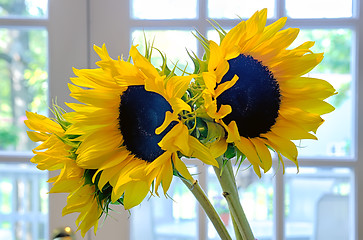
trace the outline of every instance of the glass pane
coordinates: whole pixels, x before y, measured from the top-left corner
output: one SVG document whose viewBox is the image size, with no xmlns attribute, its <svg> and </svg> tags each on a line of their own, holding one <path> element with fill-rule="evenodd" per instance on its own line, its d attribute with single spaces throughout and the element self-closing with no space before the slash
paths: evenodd
<svg viewBox="0 0 363 240">
<path fill-rule="evenodd" d="M 273 171 L 271 170 L 267 173 L 263 175 L 260 180 L 254 172 L 252 168 L 248 168 L 246 169 L 240 169 L 236 177 L 237 186 L 239 193 L 241 203 L 250 224 L 255 237 L 258 239 L 271 240 L 273 237 L 273 196 L 274 192 L 273 187 Z M 222 195 L 222 191 L 219 184 L 212 167 L 208 167 L 208 197 L 225 223 L 228 230 L 231 236 L 234 236 L 233 224 L 229 215 L 226 201 Z M 210 221 L 208 222 L 208 239 L 213 240 L 219 239 L 218 235 Z"/>
<path fill-rule="evenodd" d="M 161 188 L 159 191 L 160 197 L 155 196 L 143 201 L 140 205 L 133 208 L 131 215 L 131 239 L 134 240 L 144 239 L 163 240 L 192 240 L 197 239 L 198 233 L 198 221 L 197 219 L 198 205 L 193 195 L 179 178 L 174 177 L 168 193 L 168 198 L 164 197 Z M 197 173 L 196 168 L 189 168 L 190 173 Z"/>
<path fill-rule="evenodd" d="M 211 40 L 219 44 L 220 44 L 220 37 L 218 33 L 215 29 L 211 29 L 207 31 L 207 39 L 210 40 Z M 227 32 L 228 32 L 233 28 L 222 28 Z"/>
<path fill-rule="evenodd" d="M 0 151 L 24 151 L 32 149 L 34 145 L 29 139 L 26 134 L 26 128 L 24 124 L 26 110 L 36 112 L 40 114 L 47 114 L 47 97 L 48 85 L 47 80 L 48 76 L 47 69 L 47 30 L 39 28 L 35 29 L 4 28 L 0 29 L 0 77 L 2 85 L 0 89 Z"/>
<path fill-rule="evenodd" d="M 184 1 L 176 0 L 157 0 L 153 1 L 145 0 L 132 0 L 132 6 L 131 10 L 133 18 L 140 19 L 189 19 L 196 18 L 197 14 L 197 0 L 182 0 Z"/>
<path fill-rule="evenodd" d="M 309 30 L 302 29 L 296 42 L 296 46 L 305 41 L 311 40 L 315 40 L 315 46 L 311 49 L 315 52 L 324 52 L 324 60 L 307 76 L 323 79 L 329 81 L 335 88 L 339 94 L 329 98 L 328 102 L 332 104 L 336 109 L 331 113 L 321 116 L 325 121 L 319 128 L 317 132 L 318 141 L 310 140 L 304 140 L 296 144 L 300 145 L 299 152 L 299 156 L 312 157 L 353 157 L 355 144 L 354 139 L 354 103 L 354 85 L 352 77 L 352 50 L 353 40 L 352 42 L 353 31 L 348 29 L 339 29 L 323 30 L 319 29 Z"/>
<path fill-rule="evenodd" d="M 244 18 L 248 18 L 252 16 L 255 12 L 264 8 L 268 8 L 268 18 L 274 17 L 275 1 L 273 0 L 257 0 L 253 1 L 247 0 L 226 0 L 222 1 L 218 0 L 208 0 L 208 16 L 215 19 L 220 18 L 234 19 L 238 19 L 239 17 Z"/>
<path fill-rule="evenodd" d="M 354 226 L 353 222 L 352 195 L 353 188 L 352 183 L 353 179 L 353 175 L 350 169 L 342 168 L 334 168 L 330 169 L 324 168 L 300 168 L 299 174 L 296 174 L 296 168 L 287 168 L 285 176 L 286 185 L 285 186 L 285 215 L 286 219 L 285 226 L 285 240 L 296 239 L 327 240 L 350 239 Z"/>
<path fill-rule="evenodd" d="M 45 240 L 48 235 L 48 185 L 44 184 L 47 180 L 47 173 L 36 169 L 32 164 L 0 164 L 0 240 L 33 239 Z"/>
<path fill-rule="evenodd" d="M 352 0 L 306 0 L 302 1 L 298 0 L 286 0 L 286 9 L 288 17 L 297 18 L 335 18 L 352 17 Z"/>
<path fill-rule="evenodd" d="M 0 4 L 0 17 L 40 17 L 42 18 L 47 17 L 48 7 L 48 1 L 46 0 L 16 0 L 18 1 L 10 0 L 2 0 Z"/>
<path fill-rule="evenodd" d="M 132 44 L 141 44 L 138 48 L 141 53 L 144 54 L 144 34 L 148 41 L 154 41 L 154 48 L 160 50 L 163 54 L 167 54 L 168 63 L 168 67 L 172 70 L 177 62 L 178 69 L 190 72 L 194 70 L 194 66 L 187 53 L 187 49 L 190 52 L 197 52 L 197 42 L 196 38 L 192 35 L 191 31 L 183 30 L 137 30 L 132 33 Z M 152 62 L 156 68 L 162 66 L 162 58 L 159 52 L 154 49 L 153 52 Z M 181 71 L 175 71 L 179 74 L 181 74 Z"/>
</svg>

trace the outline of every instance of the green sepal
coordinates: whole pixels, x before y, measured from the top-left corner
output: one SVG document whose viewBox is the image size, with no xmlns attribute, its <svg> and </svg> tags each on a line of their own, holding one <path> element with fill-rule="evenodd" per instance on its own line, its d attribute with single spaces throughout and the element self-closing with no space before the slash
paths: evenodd
<svg viewBox="0 0 363 240">
<path fill-rule="evenodd" d="M 195 53 L 193 52 L 191 53 L 195 56 L 192 56 L 190 52 L 187 49 L 187 53 L 189 57 L 190 57 L 192 61 L 194 66 L 194 70 L 193 74 L 197 74 L 199 72 L 200 66 L 199 60 Z"/>
<path fill-rule="evenodd" d="M 154 47 L 153 47 L 155 39 L 155 37 L 152 42 L 151 44 L 149 40 L 148 42 L 145 32 L 143 32 L 144 36 L 145 51 L 144 56 L 150 63 L 151 61 L 152 51 Z"/>
<path fill-rule="evenodd" d="M 197 116 L 196 121 L 197 124 L 196 131 L 197 132 L 199 136 L 198 137 L 199 140 L 202 141 L 207 139 L 209 130 L 208 129 L 208 125 L 202 118 L 198 118 Z"/>
<path fill-rule="evenodd" d="M 71 154 L 67 156 L 69 158 L 75 161 L 76 161 L 78 154 L 76 154 L 76 150 L 78 149 L 74 148 L 68 152 Z"/>
<path fill-rule="evenodd" d="M 94 197 L 95 197 L 99 206 L 106 215 L 108 215 L 109 210 L 113 210 L 110 208 L 110 204 L 119 205 L 123 205 L 123 201 L 124 195 L 121 196 L 117 201 L 113 202 L 112 203 L 111 197 L 113 188 L 108 181 L 103 187 L 102 190 L 98 188 L 98 184 L 100 177 L 101 174 L 99 172 L 97 175 L 94 179 L 94 183 L 92 180 L 94 176 L 94 174 L 98 171 L 95 169 L 86 169 L 84 173 L 85 185 L 91 185 L 95 187 Z"/>
<path fill-rule="evenodd" d="M 238 165 L 236 173 L 237 174 L 240 168 L 244 161 L 245 160 L 247 159 L 245 155 L 236 147 L 235 146 L 236 152 L 236 159 L 237 157 L 236 165 Z"/>
<path fill-rule="evenodd" d="M 222 42 L 222 41 L 226 35 L 227 33 L 220 25 L 219 23 L 212 19 L 209 21 L 208 19 L 208 21 L 211 25 L 218 33 L 220 38 L 220 42 Z"/>
<path fill-rule="evenodd" d="M 66 131 L 70 125 L 73 125 L 67 121 L 63 118 L 63 114 L 67 113 L 66 112 L 66 111 L 55 103 L 55 101 L 51 101 L 54 103 L 52 103 L 53 109 L 50 109 L 50 110 L 53 114 L 55 117 L 55 119 L 54 120 L 61 126 L 64 131 Z"/>
<path fill-rule="evenodd" d="M 236 154 L 236 148 L 232 145 L 234 144 L 229 143 L 227 147 L 227 149 L 225 153 L 224 152 L 224 157 L 228 159 L 230 159 L 236 156 L 237 152 Z"/>
<path fill-rule="evenodd" d="M 219 124 L 215 122 L 210 121 L 206 121 L 204 122 L 208 125 L 207 126 L 208 129 L 207 134 L 208 132 L 206 140 L 208 141 L 208 142 L 217 140 L 224 137 L 225 135 L 225 131 L 223 127 Z"/>
<path fill-rule="evenodd" d="M 85 169 L 85 170 L 83 175 L 85 180 L 85 185 L 94 185 L 93 181 L 92 180 L 94 173 L 95 175 L 96 170 L 94 169 Z"/>
<path fill-rule="evenodd" d="M 55 136 L 57 136 L 57 138 L 61 140 L 61 141 L 67 145 L 68 145 L 74 148 L 78 148 L 79 144 L 79 142 L 70 141 L 66 138 L 65 137 L 61 137 L 54 133 Z"/>
<path fill-rule="evenodd" d="M 157 50 L 162 58 L 162 62 L 161 71 L 159 71 L 160 75 L 170 76 L 171 72 L 172 72 L 167 65 L 167 59 L 166 54 L 164 54 L 157 48 L 153 48 L 156 50 Z"/>
<path fill-rule="evenodd" d="M 227 158 L 223 158 L 222 161 L 222 166 L 219 168 L 221 168 L 220 172 L 220 176 L 222 176 L 223 172 L 225 167 L 228 162 L 229 161 L 231 160 Z"/>
<path fill-rule="evenodd" d="M 202 45 L 205 51 L 205 55 L 202 57 L 206 57 L 202 59 L 209 59 L 210 53 L 209 44 L 208 39 L 201 34 L 197 29 L 195 34 L 193 31 L 192 33 L 196 38 Z"/>
</svg>

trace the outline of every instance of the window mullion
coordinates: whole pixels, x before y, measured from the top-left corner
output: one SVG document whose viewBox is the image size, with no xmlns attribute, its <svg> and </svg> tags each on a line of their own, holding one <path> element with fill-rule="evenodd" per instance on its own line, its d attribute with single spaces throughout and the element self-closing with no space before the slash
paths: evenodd
<svg viewBox="0 0 363 240">
<path fill-rule="evenodd" d="M 207 0 L 199 0 L 198 3 L 198 16 L 196 22 L 196 28 L 204 37 L 205 35 L 206 37 L 209 24 L 206 20 L 208 19 L 208 11 Z M 203 51 L 200 44 L 198 44 L 197 47 L 197 55 L 200 57 L 202 57 Z"/>
<path fill-rule="evenodd" d="M 206 214 L 200 204 L 198 204 L 198 239 L 205 240 L 209 239 L 208 238 L 208 223 Z M 200 185 L 205 192 L 207 194 L 208 194 L 207 183 L 208 170 L 206 165 L 198 163 L 198 165 L 197 163 L 199 175 L 198 173 L 198 181 Z"/>
<path fill-rule="evenodd" d="M 273 206 L 274 204 L 274 219 L 273 223 L 274 229 L 274 240 L 283 240 L 284 238 L 285 226 L 284 206 L 285 202 L 284 195 L 284 176 L 281 174 L 276 174 L 275 181 L 274 201 Z"/>
<path fill-rule="evenodd" d="M 275 0 L 275 18 L 279 19 L 280 18 L 286 16 L 285 1 L 286 0 Z"/>
<path fill-rule="evenodd" d="M 198 13 L 196 21 L 196 28 L 202 35 L 207 36 L 207 27 L 208 29 L 206 18 L 207 20 L 208 15 L 208 11 L 207 0 L 198 0 Z M 198 205 L 198 219 L 199 229 L 198 236 L 199 234 L 199 239 L 204 240 L 208 240 L 208 223 L 206 214 L 200 205 L 199 203 Z M 198 166 L 198 169 L 200 169 L 200 173 L 198 176 L 201 187 L 205 190 L 206 194 L 208 194 L 207 178 L 208 174 L 208 168 L 203 164 L 202 164 Z M 201 44 L 197 44 L 197 55 L 202 58 L 203 50 Z"/>
<path fill-rule="evenodd" d="M 43 27 L 47 26 L 48 22 L 48 19 L 46 18 L 42 19 L 38 18 L 34 19 L 24 18 L 6 18 L 2 17 L 4 18 L 0 18 L 0 26 L 3 27 Z"/>
<path fill-rule="evenodd" d="M 362 187 L 363 179 L 363 174 L 359 174 L 363 171 L 363 161 L 362 148 L 359 148 L 358 146 L 362 144 L 363 140 L 363 132 L 362 121 L 363 115 L 362 111 L 358 111 L 363 109 L 363 98 L 357 93 L 361 93 L 363 90 L 363 84 L 358 83 L 362 83 L 363 69 L 363 28 L 362 30 L 363 22 L 363 18 L 360 17 L 363 13 L 363 4 L 357 0 L 356 2 L 357 8 L 355 14 L 359 17 L 358 21 L 356 29 L 356 49 L 355 54 L 357 54 L 355 64 L 355 69 L 354 73 L 357 78 L 356 83 L 356 90 L 355 88 L 357 106 L 355 109 L 357 113 L 356 118 L 357 123 L 357 154 L 358 160 L 355 169 L 355 186 L 354 191 L 356 195 L 355 198 L 354 212 L 356 213 L 355 223 L 355 227 L 356 233 L 355 239 L 363 239 L 363 228 L 358 226 L 361 226 L 363 221 L 363 207 L 361 203 L 363 199 L 363 191 Z"/>
</svg>

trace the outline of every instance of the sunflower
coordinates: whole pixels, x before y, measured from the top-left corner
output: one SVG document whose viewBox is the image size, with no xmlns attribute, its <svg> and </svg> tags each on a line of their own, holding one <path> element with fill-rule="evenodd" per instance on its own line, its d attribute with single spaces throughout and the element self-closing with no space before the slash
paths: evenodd
<svg viewBox="0 0 363 240">
<path fill-rule="evenodd" d="M 298 166 L 297 157 L 298 153 L 295 144 L 290 140 L 311 139 L 317 139 L 314 134 L 323 121 L 320 115 L 332 112 L 335 108 L 323 100 L 336 93 L 334 89 L 327 81 L 303 76 L 323 60 L 323 53 L 313 53 L 310 49 L 315 42 L 306 42 L 298 47 L 291 49 L 287 49 L 298 35 L 299 29 L 295 28 L 281 29 L 285 24 L 287 18 L 282 18 L 266 27 L 267 9 L 256 12 L 248 21 L 242 21 L 227 33 L 220 26 L 216 27 L 221 37 L 221 41 L 219 45 L 202 37 L 200 39 L 207 48 L 207 71 L 202 73 L 205 86 L 203 94 L 205 109 L 209 116 L 224 127 L 227 133 L 226 143 L 234 146 L 247 157 L 257 175 L 261 176 L 260 168 L 265 172 L 271 168 L 272 158 L 269 149 L 275 150 L 282 163 L 282 155 L 294 162 Z"/>
<path fill-rule="evenodd" d="M 81 168 L 76 164 L 74 152 L 76 144 L 65 134 L 65 130 L 70 124 L 63 119 L 58 108 L 54 108 L 57 117 L 57 121 L 53 121 L 45 116 L 30 112 L 26 112 L 27 119 L 25 123 L 31 131 L 27 132 L 30 139 L 35 142 L 43 142 L 32 151 L 36 154 L 30 161 L 37 164 L 37 168 L 41 170 L 47 170 L 51 171 L 60 170 L 60 174 L 47 181 L 52 183 L 52 187 L 49 193 L 69 193 L 67 204 L 63 210 L 63 215 L 74 212 L 78 212 L 79 214 L 77 221 L 78 228 L 83 236 L 93 225 L 96 232 L 99 219 L 104 211 L 100 207 L 103 203 L 98 203 L 94 195 L 95 191 L 95 186 L 91 184 L 87 184 L 84 177 L 85 169 Z"/>
<path fill-rule="evenodd" d="M 177 172 L 183 177 L 189 180 L 193 180 L 185 165 L 180 158 L 180 154 L 192 157 L 196 157 L 208 164 L 217 165 L 216 161 L 207 148 L 196 139 L 190 135 L 187 126 L 180 120 L 179 113 L 192 111 L 190 106 L 181 99 L 185 92 L 193 76 L 176 76 L 172 74 L 165 75 L 166 69 L 158 70 L 151 64 L 149 60 L 140 54 L 135 46 L 131 46 L 130 53 L 133 63 L 120 59 L 116 60 L 111 59 L 104 44 L 102 48 L 95 46 L 94 49 L 101 59 L 97 64 L 100 68 L 73 70 L 77 77 L 70 80 L 74 83 L 69 85 L 70 95 L 83 104 L 70 103 L 67 105 L 75 111 L 66 114 L 73 125 L 67 130 L 67 134 L 83 135 L 78 139 L 81 143 L 76 152 L 77 156 L 77 164 L 82 168 L 95 170 L 92 177 L 93 182 L 102 190 L 107 182 L 112 186 L 112 202 L 116 201 L 122 196 L 125 209 L 129 209 L 142 201 L 153 186 L 151 190 L 157 194 L 159 185 L 161 185 L 165 195 L 172 180 L 173 172 Z"/>
<path fill-rule="evenodd" d="M 103 213 L 103 209 L 95 196 L 96 188 L 93 184 L 84 184 L 84 181 L 83 184 L 79 186 L 75 185 L 73 187 L 74 191 L 71 191 L 67 198 L 67 205 L 62 209 L 62 214 L 65 215 L 72 213 L 79 213 L 79 214 L 76 220 L 76 223 L 78 227 L 78 230 L 81 230 L 81 235 L 84 237 L 88 230 L 92 227 L 94 227 L 94 233 L 95 235 L 98 228 L 98 223 L 100 218 Z"/>
</svg>

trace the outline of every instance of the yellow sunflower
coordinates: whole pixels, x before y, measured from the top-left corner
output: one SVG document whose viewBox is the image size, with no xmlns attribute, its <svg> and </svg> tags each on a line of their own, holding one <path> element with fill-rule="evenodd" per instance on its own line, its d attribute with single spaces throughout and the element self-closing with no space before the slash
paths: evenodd
<svg viewBox="0 0 363 240">
<path fill-rule="evenodd" d="M 111 59 L 104 44 L 102 48 L 95 46 L 95 50 L 102 60 L 96 63 L 101 68 L 91 69 L 73 70 L 77 77 L 70 80 L 74 83 L 69 85 L 70 95 L 83 104 L 67 104 L 75 111 L 67 114 L 73 125 L 67 130 L 67 134 L 83 135 L 78 139 L 81 143 L 77 151 L 77 163 L 81 168 L 94 169 L 93 180 L 101 191 L 107 182 L 112 186 L 112 203 L 123 197 L 124 208 L 128 209 L 138 204 L 145 198 L 153 182 L 155 194 L 161 184 L 165 194 L 170 185 L 174 170 L 178 171 L 185 179 L 193 180 L 186 167 L 179 157 L 179 153 L 192 157 L 196 157 L 208 164 L 217 165 L 216 161 L 206 147 L 195 138 L 190 135 L 187 127 L 180 119 L 178 113 L 191 111 L 191 107 L 181 99 L 185 92 L 193 76 L 180 76 L 164 75 L 164 70 L 158 71 L 145 57 L 140 54 L 135 46 L 131 47 L 130 54 L 133 64 L 120 58 L 116 60 Z"/>
<path fill-rule="evenodd" d="M 206 88 L 203 93 L 204 101 L 204 106 L 209 116 L 224 127 L 227 133 L 227 143 L 232 144 L 245 155 L 253 167 L 257 175 L 261 177 L 260 168 L 267 172 L 271 167 L 272 161 L 269 149 L 274 149 L 282 162 L 281 154 L 298 165 L 297 158 L 298 153 L 295 144 L 290 140 L 309 139 L 317 139 L 313 133 L 324 122 L 320 115 L 333 111 L 334 107 L 323 100 L 336 93 L 334 89 L 327 81 L 303 76 L 323 60 L 323 53 L 313 53 L 310 49 L 315 42 L 306 42 L 298 47 L 291 49 L 287 49 L 298 35 L 300 29 L 294 28 L 282 30 L 287 18 L 282 18 L 266 27 L 267 9 L 255 13 L 250 19 L 241 22 L 226 34 L 222 29 L 218 31 L 222 37 L 220 45 L 212 41 L 203 41 L 209 50 L 208 55 L 208 70 L 202 74 Z"/>
<path fill-rule="evenodd" d="M 67 205 L 63 209 L 62 214 L 65 215 L 72 213 L 79 213 L 79 214 L 76 220 L 76 224 L 81 231 L 81 235 L 84 237 L 88 230 L 93 226 L 95 235 L 98 228 L 98 223 L 100 218 L 103 213 L 103 210 L 100 204 L 104 204 L 98 202 L 95 196 L 96 188 L 94 185 L 88 184 L 84 184 L 84 181 L 83 184 L 79 186 L 75 185 L 67 198 Z"/>
<path fill-rule="evenodd" d="M 74 152 L 76 145 L 65 135 L 65 131 L 69 124 L 61 118 L 58 111 L 57 119 L 59 123 L 36 113 L 26 112 L 27 119 L 25 123 L 31 131 L 27 132 L 30 139 L 35 142 L 43 142 L 32 151 L 36 154 L 30 161 L 37 164 L 37 168 L 41 170 L 50 170 L 48 171 L 60 170 L 60 174 L 47 181 L 52 183 L 52 187 L 49 193 L 69 193 L 67 204 L 63 210 L 63 214 L 78 212 L 77 225 L 83 236 L 93 226 L 96 233 L 99 218 L 100 218 L 103 212 L 102 207 L 103 202 L 98 203 L 95 197 L 95 185 L 86 184 L 84 176 L 85 169 L 81 168 L 76 164 Z"/>
</svg>

